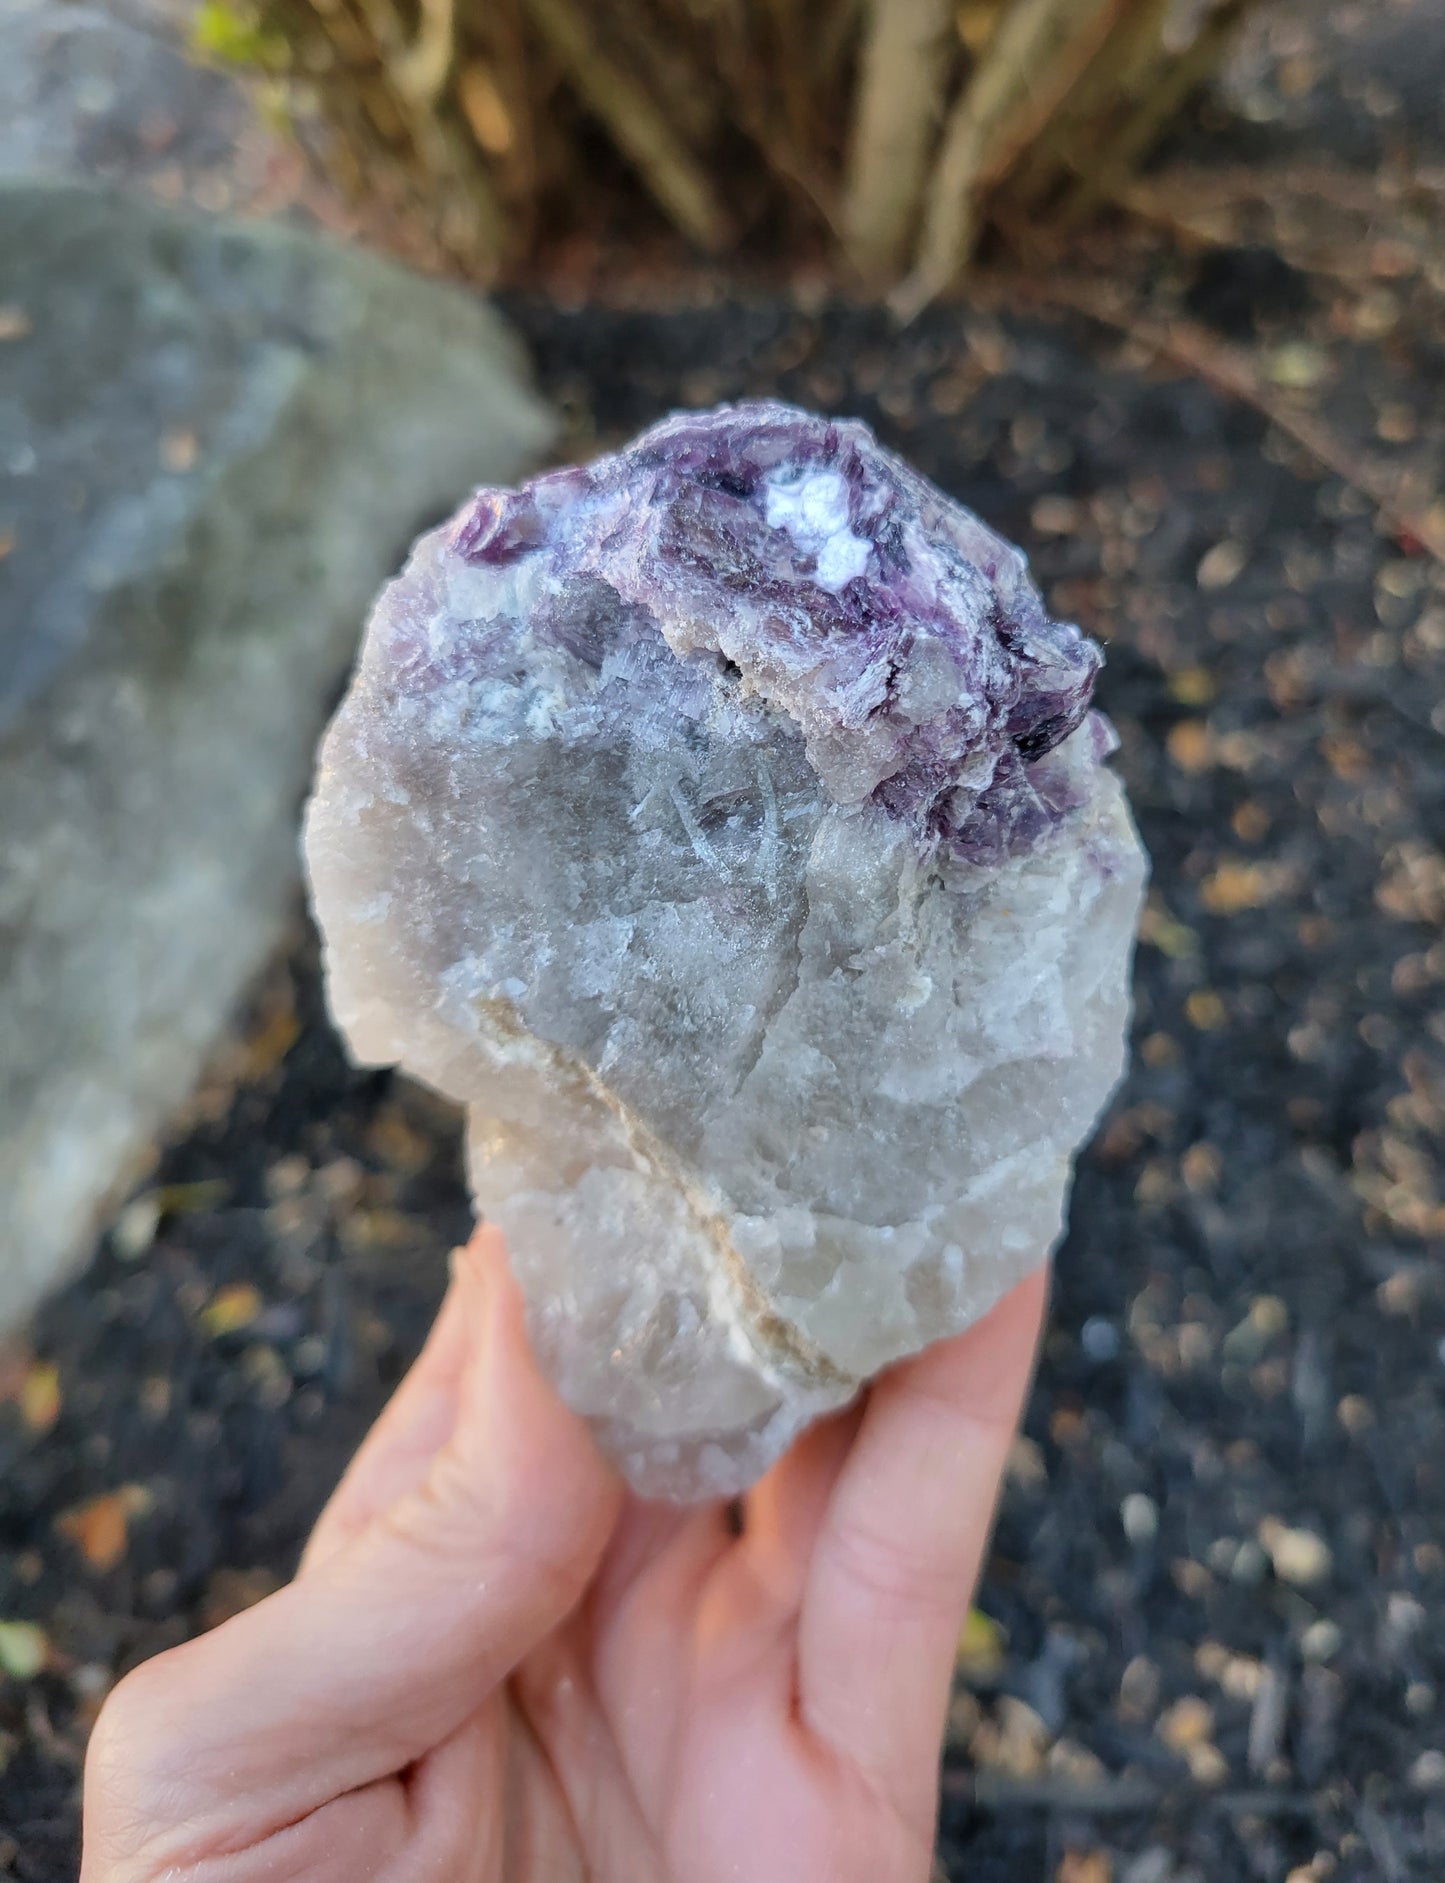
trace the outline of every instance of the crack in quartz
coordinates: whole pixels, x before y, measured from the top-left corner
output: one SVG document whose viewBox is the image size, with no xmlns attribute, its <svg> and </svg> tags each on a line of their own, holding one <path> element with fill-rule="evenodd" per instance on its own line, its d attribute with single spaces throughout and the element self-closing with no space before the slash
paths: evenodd
<svg viewBox="0 0 1445 1883">
<path fill-rule="evenodd" d="M 546 1059 L 559 1084 L 567 1085 L 601 1104 L 617 1121 L 636 1160 L 649 1173 L 670 1183 L 687 1207 L 691 1220 L 718 1263 L 718 1272 L 739 1312 L 735 1325 L 762 1362 L 814 1387 L 836 1387 L 856 1384 L 766 1301 L 734 1244 L 721 1211 L 669 1153 L 665 1145 L 590 1065 L 523 1026 L 511 1002 L 499 997 L 479 997 L 472 1003 L 481 1025 L 508 1048 Z"/>
</svg>

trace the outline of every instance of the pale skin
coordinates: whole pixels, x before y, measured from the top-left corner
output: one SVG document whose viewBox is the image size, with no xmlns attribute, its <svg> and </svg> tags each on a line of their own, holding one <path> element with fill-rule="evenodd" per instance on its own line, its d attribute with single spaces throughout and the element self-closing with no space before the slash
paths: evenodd
<svg viewBox="0 0 1445 1883">
<path fill-rule="evenodd" d="M 86 1762 L 84 1883 L 691 1883 L 926 1883 L 938 1800 L 938 1758 L 958 1632 L 979 1572 L 1002 1473 L 1028 1385 L 1047 1289 L 1042 1271 L 1019 1286 L 977 1327 L 891 1370 L 855 1408 L 808 1433 L 745 1499 L 740 1532 L 722 1505 L 674 1509 L 632 1499 L 532 1363 L 500 1237 L 484 1229 L 456 1259 L 451 1288 L 424 1351 L 368 1437 L 316 1527 L 294 1583 L 209 1634 L 145 1663 L 120 1683 L 103 1708 Z"/>
</svg>

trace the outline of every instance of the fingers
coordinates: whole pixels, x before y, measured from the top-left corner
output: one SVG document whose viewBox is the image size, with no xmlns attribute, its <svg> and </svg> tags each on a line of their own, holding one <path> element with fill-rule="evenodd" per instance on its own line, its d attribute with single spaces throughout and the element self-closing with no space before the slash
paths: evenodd
<svg viewBox="0 0 1445 1883">
<path fill-rule="evenodd" d="M 452 1736 L 533 1645 L 575 1605 L 602 1552 L 621 1500 L 617 1483 L 583 1427 L 539 1376 L 525 1342 L 519 1296 L 493 1246 L 491 1259 L 459 1266 L 460 1307 L 479 1331 L 460 1383 L 455 1429 L 421 1482 L 295 1583 L 210 1634 L 146 1665 L 120 1686 L 102 1716 L 98 1734 L 113 1796 L 118 1772 L 130 1820 L 178 1827 L 165 1853 L 175 1863 L 200 1850 L 242 1847 L 306 1816 L 331 1799 L 401 1770 Z"/>
<path fill-rule="evenodd" d="M 932 1815 L 937 1757 L 959 1628 L 982 1563 L 1001 1477 L 1028 1386 L 1046 1301 L 1047 1275 L 1042 1270 L 1011 1291 L 977 1326 L 893 1369 L 873 1389 L 857 1436 L 822 1522 L 802 1602 L 798 1638 L 798 1701 L 804 1724 L 902 1809 Z"/>
<path fill-rule="evenodd" d="M 358 1450 L 321 1515 L 306 1546 L 298 1573 L 307 1574 L 366 1527 L 383 1509 L 424 1480 L 433 1458 L 455 1428 L 462 1375 L 479 1333 L 476 1323 L 477 1291 L 457 1269 L 474 1267 L 484 1271 L 491 1260 L 506 1261 L 495 1239 L 478 1235 L 467 1250 L 454 1251 L 452 1281 L 423 1349 Z"/>
<path fill-rule="evenodd" d="M 754 1592 L 764 1592 L 774 1608 L 795 1614 L 801 1602 L 818 1537 L 839 1478 L 864 1416 L 866 1401 L 860 1401 L 811 1428 L 765 1476 L 748 1496 L 744 1531 L 737 1557 Z"/>
</svg>

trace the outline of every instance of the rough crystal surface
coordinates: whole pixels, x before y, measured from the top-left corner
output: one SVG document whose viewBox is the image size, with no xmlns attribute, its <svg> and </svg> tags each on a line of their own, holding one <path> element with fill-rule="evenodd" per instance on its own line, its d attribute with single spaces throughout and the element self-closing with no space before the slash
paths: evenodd
<svg viewBox="0 0 1445 1883">
<path fill-rule="evenodd" d="M 1047 1253 L 1059 1234 L 1071 1160 L 1121 1071 L 1130 954 L 1145 866 L 1119 784 L 1104 764 L 1113 736 L 1089 704 L 1100 653 L 1077 629 L 1048 619 L 1021 553 L 875 443 L 868 429 L 766 402 L 668 418 L 619 454 L 476 498 L 426 538 L 377 604 L 354 683 L 327 736 L 305 842 L 336 1017 L 364 1062 L 399 1065 L 468 1106 L 470 1175 L 478 1207 L 505 1228 L 539 1358 L 641 1492 L 678 1497 L 731 1493 L 753 1481 L 804 1426 L 888 1363 L 969 1324 Z"/>
</svg>

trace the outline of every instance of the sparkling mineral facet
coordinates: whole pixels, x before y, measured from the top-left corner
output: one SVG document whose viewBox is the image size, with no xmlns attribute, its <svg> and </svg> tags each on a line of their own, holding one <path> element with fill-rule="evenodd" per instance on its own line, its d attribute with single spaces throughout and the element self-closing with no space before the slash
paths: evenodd
<svg viewBox="0 0 1445 1883">
<path fill-rule="evenodd" d="M 1108 758 L 1113 735 L 1089 703 L 1101 654 L 1077 629 L 1048 619 L 1020 552 L 882 448 L 864 427 L 765 402 L 670 417 L 618 454 L 508 490 L 484 490 L 415 552 L 377 604 L 353 685 L 326 738 L 305 844 L 336 1018 L 363 1062 L 398 1065 L 468 1107 L 470 1175 L 477 1206 L 505 1229 L 539 1359 L 639 1491 L 685 1499 L 743 1489 L 813 1420 L 887 1364 L 973 1322 L 1050 1250 L 1059 1233 L 1071 1161 L 1121 1071 L 1130 953 L 1146 864 Z"/>
</svg>

